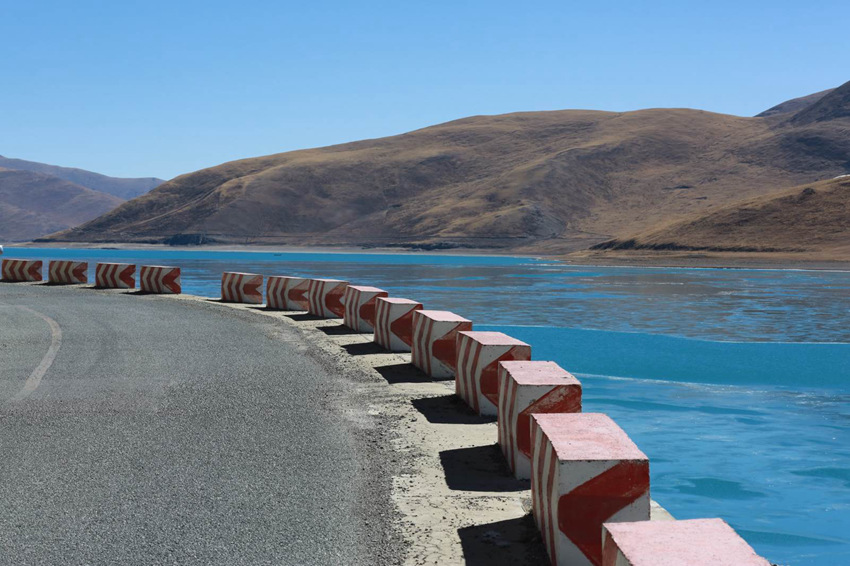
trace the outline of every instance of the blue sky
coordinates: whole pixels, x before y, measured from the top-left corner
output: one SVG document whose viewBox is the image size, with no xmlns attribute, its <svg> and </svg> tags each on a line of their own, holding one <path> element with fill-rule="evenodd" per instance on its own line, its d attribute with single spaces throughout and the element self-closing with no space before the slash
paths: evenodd
<svg viewBox="0 0 850 566">
<path fill-rule="evenodd" d="M 575 108 L 625 111 L 649 107 L 689 107 L 748 116 L 784 100 L 850 81 L 850 1 L 722 1 L 501 2 L 497 1 L 290 2 L 142 1 L 2 2 L 0 14 L 0 103 L 3 109 L 0 154 L 97 171 L 111 175 L 170 177 L 234 159 L 394 134 L 470 115 Z"/>
</svg>

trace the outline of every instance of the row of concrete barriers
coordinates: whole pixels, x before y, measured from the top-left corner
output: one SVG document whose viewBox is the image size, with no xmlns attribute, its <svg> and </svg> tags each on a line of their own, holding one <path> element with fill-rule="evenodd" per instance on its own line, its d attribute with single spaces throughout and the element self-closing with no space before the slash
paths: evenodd
<svg viewBox="0 0 850 566">
<path fill-rule="evenodd" d="M 343 324 L 354 331 L 373 334 L 373 341 L 391 352 L 411 352 L 411 363 L 433 378 L 454 378 L 456 392 L 476 413 L 497 416 L 498 443 L 515 477 L 531 480 L 533 515 L 553 564 L 620 566 L 647 564 L 732 565 L 770 565 L 721 519 L 650 521 L 650 491 L 649 460 L 614 421 L 605 414 L 582 413 L 582 383 L 552 361 L 531 361 L 531 346 L 502 333 L 474 331 L 472 321 L 448 311 L 425 310 L 421 302 L 391 296 L 377 287 L 351 285 L 344 280 L 275 276 L 267 278 L 265 305 L 271 310 L 306 311 L 320 318 L 343 318 Z M 222 275 L 222 301 L 263 305 L 263 275 L 227 272 Z M 180 293 L 180 268 L 143 265 L 140 270 L 141 291 L 158 293 Z M 96 287 L 134 288 L 135 265 L 97 263 Z M 41 261 L 2 260 L 3 281 L 41 281 Z M 54 283 L 87 283 L 85 262 L 50 261 L 49 280 Z"/>
</svg>

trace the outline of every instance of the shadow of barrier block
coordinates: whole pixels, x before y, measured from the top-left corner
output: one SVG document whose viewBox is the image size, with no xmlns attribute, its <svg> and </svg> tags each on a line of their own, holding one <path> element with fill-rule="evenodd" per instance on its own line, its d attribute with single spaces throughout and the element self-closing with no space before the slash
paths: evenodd
<svg viewBox="0 0 850 566">
<path fill-rule="evenodd" d="M 602 566 L 638 566 L 646 564 L 670 565 L 679 564 L 691 566 L 770 566 L 770 562 L 756 554 L 752 547 L 721 519 L 695 519 L 675 521 L 651 521 L 616 523 L 605 523 L 603 530 Z"/>
<path fill-rule="evenodd" d="M 614 421 L 604 414 L 555 413 L 532 415 L 532 507 L 534 516 L 553 564 L 576 566 L 598 566 L 602 559 L 602 524 L 608 522 L 648 521 L 650 517 L 649 460 Z"/>
<path fill-rule="evenodd" d="M 464 562 L 468 566 L 514 566 L 518 564 L 546 564 L 548 560 L 545 549 L 531 514 L 517 518 L 461 528 L 457 531 L 462 545 Z"/>
<path fill-rule="evenodd" d="M 426 310 L 419 310 L 413 313 L 412 363 L 428 375 L 435 378 L 449 378 L 455 375 L 457 359 L 457 333 L 461 331 L 472 331 L 472 321 L 448 311 Z"/>
<path fill-rule="evenodd" d="M 370 333 L 374 331 L 375 318 L 376 314 L 376 302 L 378 298 L 387 297 L 388 293 L 381 289 L 375 287 L 365 286 L 348 286 L 343 300 L 344 306 L 344 324 L 355 331 L 363 333 Z"/>
<path fill-rule="evenodd" d="M 548 361 L 503 361 L 499 365 L 498 441 L 509 465 L 517 478 L 531 479 L 531 415 L 537 413 L 572 413 L 581 412 L 582 389 L 580 383 L 575 377 L 555 363 Z"/>
<path fill-rule="evenodd" d="M 97 263 L 95 269 L 95 287 L 100 288 L 129 289 L 135 289 L 136 285 L 135 276 L 136 266 L 132 264 L 108 263 Z"/>
<path fill-rule="evenodd" d="M 506 465 L 497 445 L 478 446 L 446 450 L 439 453 L 448 487 L 453 490 L 466 491 L 507 492 L 516 492 L 528 489 L 528 482 L 515 479 Z"/>
<path fill-rule="evenodd" d="M 309 287 L 309 280 L 305 278 L 284 276 L 271 276 L 267 277 L 266 296 L 267 308 L 274 310 L 297 311 L 308 311 L 309 302 L 307 299 L 307 294 Z"/>
<path fill-rule="evenodd" d="M 392 352 L 410 352 L 412 341 L 412 322 L 413 312 L 423 308 L 422 303 L 402 298 L 383 297 L 376 300 L 376 313 L 374 335 L 374 342 Z"/>
<path fill-rule="evenodd" d="M 492 417 L 478 415 L 473 411 L 460 399 L 454 394 L 413 399 L 411 403 L 429 422 L 437 424 L 484 424 L 493 421 Z"/>
<path fill-rule="evenodd" d="M 525 343 L 500 332 L 463 331 L 457 334 L 457 359 L 456 392 L 471 407 L 481 414 L 496 416 L 498 412 L 498 365 L 500 361 L 523 360 L 531 360 L 531 347 Z"/>
</svg>

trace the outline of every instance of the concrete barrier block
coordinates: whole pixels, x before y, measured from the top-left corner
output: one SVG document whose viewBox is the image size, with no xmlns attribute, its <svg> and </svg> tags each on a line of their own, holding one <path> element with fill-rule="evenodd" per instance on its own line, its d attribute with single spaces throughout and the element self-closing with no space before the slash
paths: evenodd
<svg viewBox="0 0 850 566">
<path fill-rule="evenodd" d="M 309 279 L 299 277 L 279 276 L 268 276 L 266 295 L 267 299 L 267 307 L 271 309 L 291 311 L 307 311 L 309 306 L 309 302 L 307 298 L 307 294 L 309 287 Z"/>
<path fill-rule="evenodd" d="M 651 521 L 612 523 L 605 523 L 603 530 L 603 543 L 602 566 L 684 565 L 693 566 L 769 566 L 770 562 L 762 557 L 722 519 L 694 519 L 675 521 Z"/>
<path fill-rule="evenodd" d="M 86 284 L 88 281 L 88 263 L 84 262 L 61 260 L 53 260 L 49 262 L 48 271 L 48 282 L 55 284 Z"/>
<path fill-rule="evenodd" d="M 178 267 L 162 266 L 141 266 L 140 271 L 140 290 L 144 292 L 163 294 L 179 294 L 182 292 L 181 279 L 181 269 Z"/>
<path fill-rule="evenodd" d="M 42 272 L 43 262 L 39 260 L 13 259 L 3 259 L 0 268 L 3 281 L 11 282 L 42 281 Z"/>
<path fill-rule="evenodd" d="M 418 310 L 413 313 L 412 363 L 428 375 L 435 378 L 447 378 L 455 376 L 457 359 L 457 333 L 463 331 L 471 331 L 473 326 L 470 320 L 448 311 L 424 310 Z"/>
<path fill-rule="evenodd" d="M 344 308 L 342 301 L 345 291 L 348 285 L 347 281 L 331 279 L 310 279 L 307 293 L 309 313 L 322 318 L 342 318 L 344 315 Z"/>
<path fill-rule="evenodd" d="M 221 289 L 221 300 L 225 302 L 230 302 L 252 304 L 263 304 L 263 299 L 262 289 L 263 285 L 263 275 L 235 272 L 225 272 L 222 274 Z"/>
<path fill-rule="evenodd" d="M 602 561 L 602 524 L 614 522 L 648 521 L 650 517 L 649 460 L 614 421 L 604 414 L 569 413 L 533 414 L 531 427 L 532 441 L 532 504 L 534 517 L 552 562 L 557 565 L 599 566 Z"/>
<path fill-rule="evenodd" d="M 554 362 L 548 361 L 504 361 L 499 363 L 498 442 L 515 476 L 520 479 L 531 479 L 531 415 L 539 413 L 574 413 L 581 412 L 582 387 L 579 381 L 571 374 Z"/>
<path fill-rule="evenodd" d="M 97 263 L 95 273 L 95 287 L 101 288 L 134 289 L 136 285 L 135 276 L 136 266 L 131 264 L 107 263 Z"/>
<path fill-rule="evenodd" d="M 388 293 L 381 289 L 375 287 L 365 286 L 348 286 L 343 299 L 344 307 L 344 325 L 356 331 L 366 333 L 373 332 L 374 328 L 376 312 L 376 302 L 378 298 L 384 297 L 388 297 Z"/>
<path fill-rule="evenodd" d="M 412 324 L 413 312 L 423 308 L 422 303 L 407 299 L 386 297 L 376 299 L 376 314 L 374 336 L 374 342 L 392 352 L 407 352 L 411 351 L 413 329 Z"/>
<path fill-rule="evenodd" d="M 531 360 L 531 347 L 525 343 L 500 332 L 463 331 L 457 334 L 457 354 L 456 393 L 479 414 L 496 416 L 498 412 L 498 365 L 500 361 L 523 360 Z"/>
</svg>

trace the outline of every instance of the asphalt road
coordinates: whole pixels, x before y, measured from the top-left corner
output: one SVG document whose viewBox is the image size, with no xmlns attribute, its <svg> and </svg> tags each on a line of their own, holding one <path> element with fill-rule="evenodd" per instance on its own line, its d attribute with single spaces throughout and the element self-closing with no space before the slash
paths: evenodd
<svg viewBox="0 0 850 566">
<path fill-rule="evenodd" d="M 393 561 L 384 538 L 390 515 L 388 482 L 370 479 L 370 446 L 344 417 L 346 384 L 294 329 L 275 320 L 208 303 L 41 285 L 0 284 L 0 564 L 379 564 Z"/>
</svg>

